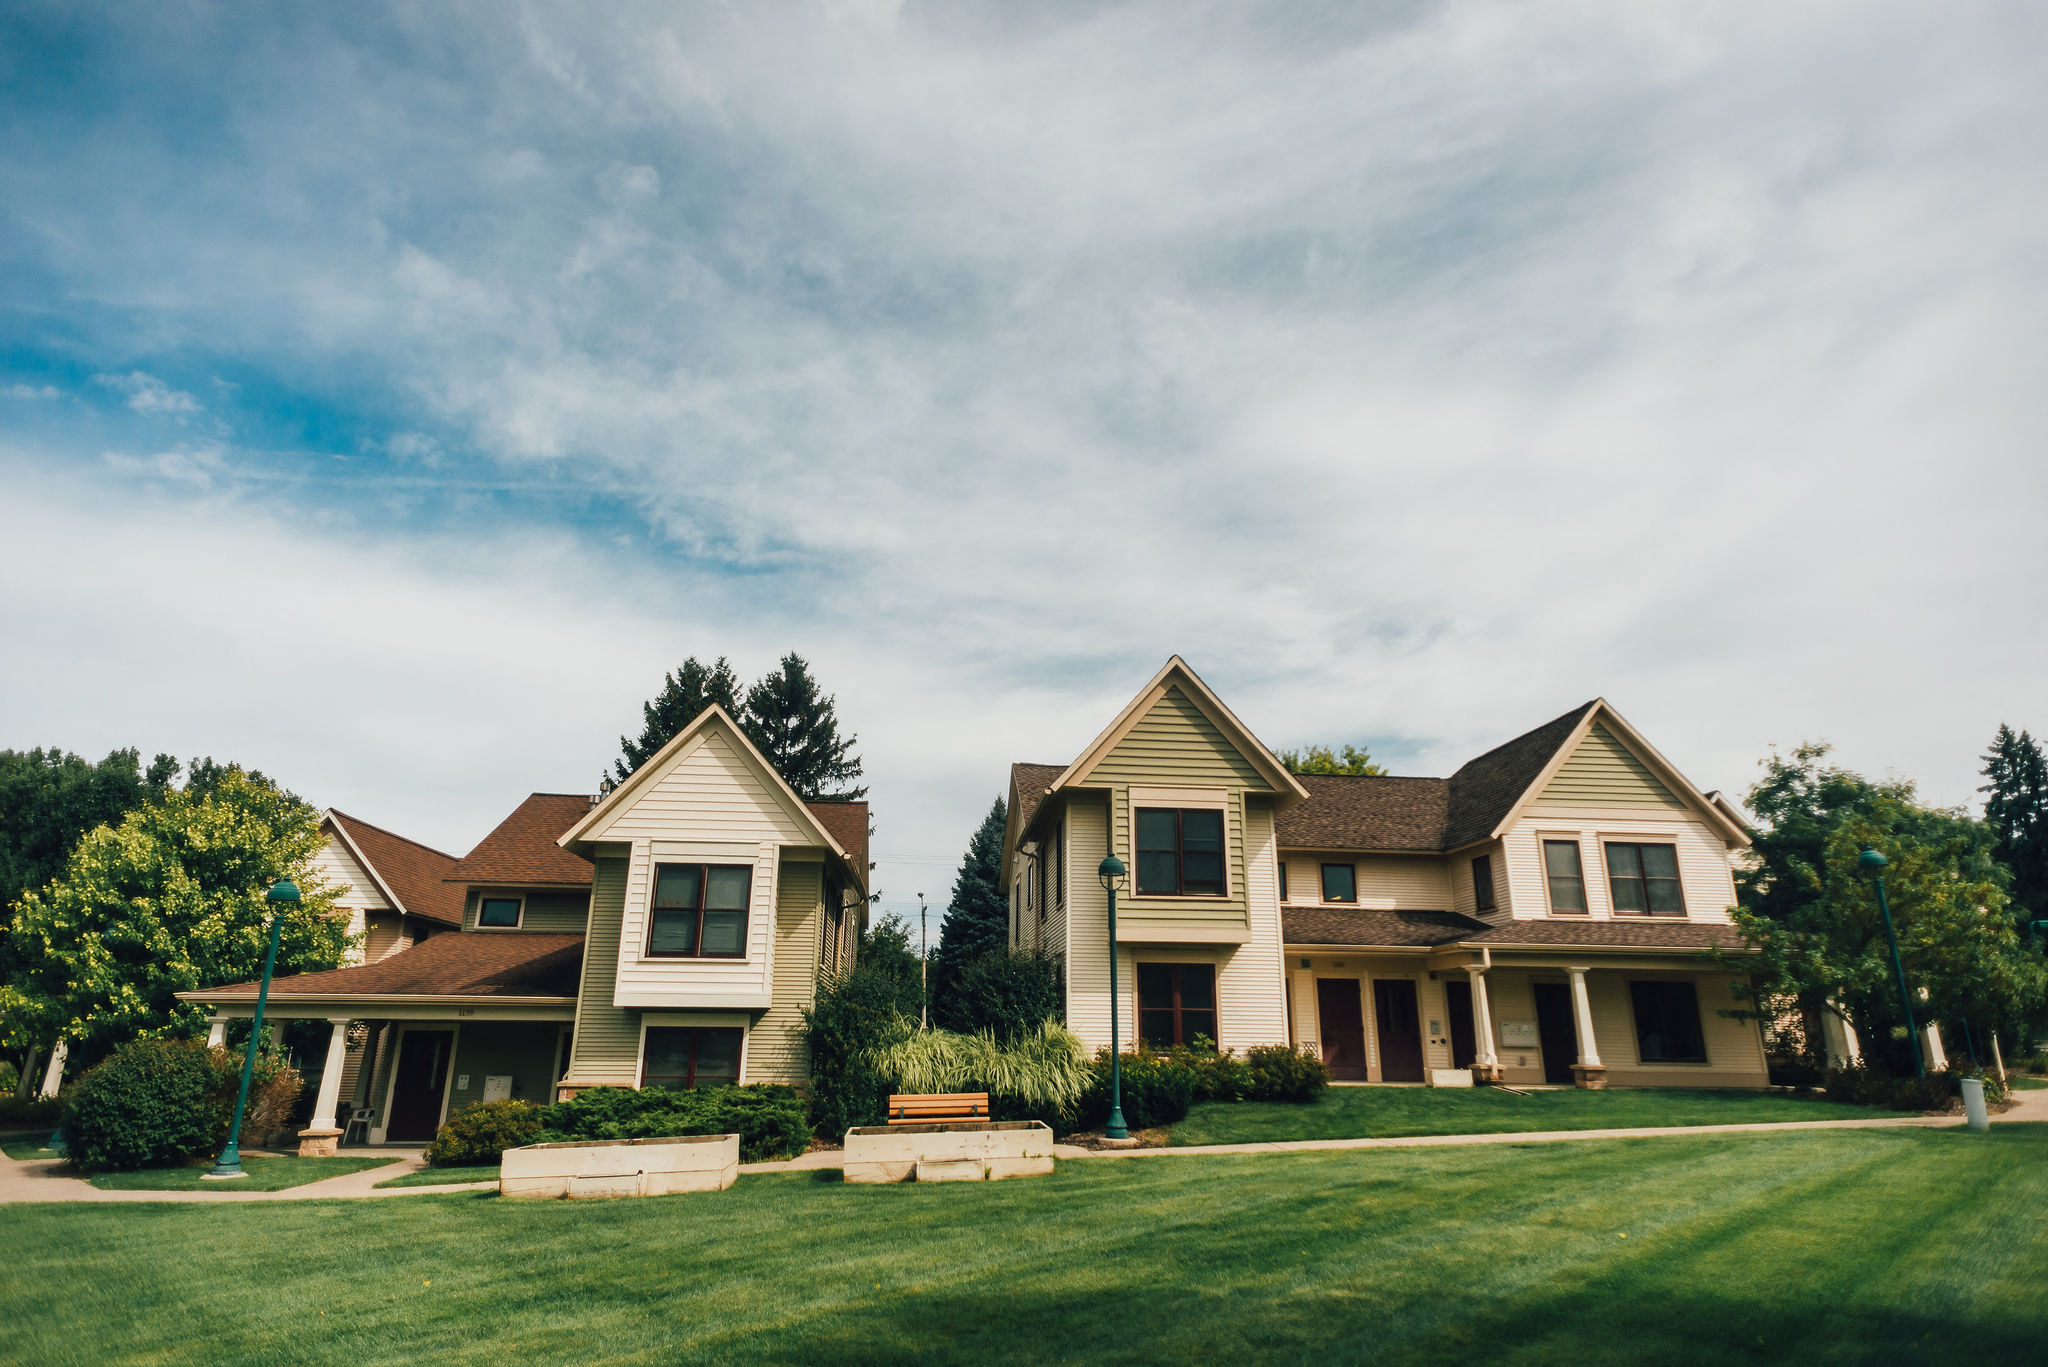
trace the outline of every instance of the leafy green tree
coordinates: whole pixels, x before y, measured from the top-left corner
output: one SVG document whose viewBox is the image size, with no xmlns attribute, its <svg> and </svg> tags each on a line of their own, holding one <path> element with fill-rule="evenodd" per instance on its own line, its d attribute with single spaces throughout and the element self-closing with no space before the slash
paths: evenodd
<svg viewBox="0 0 2048 1367">
<path fill-rule="evenodd" d="M 877 920 L 861 933 L 856 960 L 859 971 L 872 974 L 894 985 L 898 1010 L 910 1018 L 917 1017 L 921 1008 L 924 985 L 921 979 L 919 954 L 911 942 L 911 928 L 903 918 L 892 913 Z"/>
<path fill-rule="evenodd" d="M 1994 854 L 2011 872 L 2010 895 L 2023 920 L 2048 918 L 2048 762 L 2039 743 L 2025 730 L 2015 734 L 2008 725 L 2000 724 L 1982 772 L 1989 782 L 1978 791 L 1986 793 L 1985 818 L 1995 833 Z"/>
<path fill-rule="evenodd" d="M 777 667 L 749 689 L 741 722 L 751 740 L 803 800 L 855 800 L 866 796 L 867 788 L 846 786 L 862 775 L 862 763 L 854 752 L 857 736 L 840 737 L 834 698 L 822 694 L 803 657 L 793 653 L 784 656 Z"/>
<path fill-rule="evenodd" d="M 964 967 L 947 1001 L 945 1014 L 935 1022 L 942 1028 L 963 1034 L 988 1032 L 1006 1044 L 1039 1031 L 1047 1021 L 1061 1020 L 1064 1005 L 1058 967 L 1050 956 L 1033 952 L 998 950 L 973 960 Z"/>
<path fill-rule="evenodd" d="M 145 771 L 135 748 L 114 750 L 98 764 L 56 748 L 22 751 L 0 749 L 0 927 L 23 892 L 41 888 L 60 872 L 81 835 L 101 825 L 115 822 L 169 785 L 180 767 L 169 755 L 158 755 Z"/>
<path fill-rule="evenodd" d="M 951 1019 L 966 966 L 987 955 L 1005 952 L 1009 936 L 1009 906 L 1001 872 L 1007 815 L 1006 801 L 999 796 L 968 843 L 941 926 L 939 943 L 933 953 L 930 977 L 934 1020 Z"/>
<path fill-rule="evenodd" d="M 83 837 L 54 881 L 22 897 L 8 934 L 16 968 L 0 995 L 0 1017 L 9 1045 L 45 1048 L 64 1037 L 85 1063 L 130 1038 L 184 1038 L 204 1030 L 204 1011 L 174 999 L 177 992 L 254 979 L 261 973 L 268 916 L 265 894 L 276 879 L 289 876 L 301 886 L 302 905 L 283 922 L 276 972 L 280 975 L 337 967 L 351 944 L 345 919 L 334 911 L 335 889 L 321 885 L 310 864 L 321 843 L 316 810 L 255 772 L 207 761 L 194 763 L 194 781 L 160 794 L 113 825 L 101 826 Z"/>
<path fill-rule="evenodd" d="M 662 688 L 653 699 L 643 704 L 644 726 L 638 741 L 621 736 L 621 758 L 614 763 L 615 780 L 622 782 L 714 703 L 736 719 L 740 716 L 739 680 L 723 655 L 708 667 L 692 656 L 666 677 Z"/>
<path fill-rule="evenodd" d="M 1737 990 L 1767 1019 L 1836 1009 L 1856 1030 L 1867 1055 L 1895 1073 L 1909 1069 L 1911 1056 L 1872 879 L 1857 867 L 1862 848 L 1876 848 L 1890 860 L 1884 876 L 1909 987 L 1927 995 L 1915 1008 L 1916 1023 L 1963 1023 L 1976 1033 L 1999 1028 L 2010 1038 L 2041 1010 L 2048 983 L 2041 954 L 2020 941 L 2007 910 L 2003 870 L 1992 855 L 1993 832 L 1960 811 L 1921 805 L 1910 782 L 1876 782 L 1825 761 L 1829 747 L 1806 743 L 1786 757 L 1773 753 L 1746 803 L 1759 822 L 1749 866 L 1739 874 L 1736 922 L 1759 955 L 1723 960 L 1748 975 Z"/>
<path fill-rule="evenodd" d="M 1312 745 L 1299 749 L 1283 751 L 1277 756 L 1290 771 L 1298 774 L 1331 775 L 1382 776 L 1388 771 L 1382 766 L 1373 762 L 1367 749 L 1346 743 L 1338 751 L 1328 746 Z"/>
</svg>

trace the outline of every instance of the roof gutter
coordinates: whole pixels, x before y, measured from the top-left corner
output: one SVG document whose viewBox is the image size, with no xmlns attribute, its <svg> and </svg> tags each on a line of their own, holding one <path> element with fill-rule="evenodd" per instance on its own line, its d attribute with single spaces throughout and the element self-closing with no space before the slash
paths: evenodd
<svg viewBox="0 0 2048 1367">
<path fill-rule="evenodd" d="M 298 1004 L 373 1004 L 414 1005 L 418 1004 L 551 1006 L 576 1005 L 577 996 L 533 996 L 458 994 L 289 993 L 273 992 L 266 999 L 272 1002 Z M 257 996 L 255 992 L 228 992 L 215 990 L 175 993 L 178 1000 L 200 1004 L 223 1002 L 254 1002 Z"/>
</svg>

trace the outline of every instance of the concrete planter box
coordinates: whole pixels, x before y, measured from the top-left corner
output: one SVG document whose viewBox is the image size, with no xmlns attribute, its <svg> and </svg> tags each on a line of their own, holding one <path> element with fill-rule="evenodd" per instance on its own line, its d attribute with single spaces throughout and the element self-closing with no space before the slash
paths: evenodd
<svg viewBox="0 0 2048 1367">
<path fill-rule="evenodd" d="M 842 1178 L 849 1183 L 884 1183 L 910 1181 L 996 1180 L 1052 1174 L 1054 1134 L 1044 1123 L 1035 1121 L 953 1122 L 848 1129 L 846 1136 Z"/>
<path fill-rule="evenodd" d="M 1437 1087 L 1471 1088 L 1475 1082 L 1475 1071 L 1470 1068 L 1463 1069 L 1432 1069 L 1429 1075 L 1430 1086 Z"/>
<path fill-rule="evenodd" d="M 723 1190 L 735 1182 L 739 1159 L 739 1135 L 722 1135 L 544 1143 L 506 1150 L 502 1157 L 500 1192 L 507 1197 L 582 1199 L 661 1195 L 682 1192 Z"/>
</svg>

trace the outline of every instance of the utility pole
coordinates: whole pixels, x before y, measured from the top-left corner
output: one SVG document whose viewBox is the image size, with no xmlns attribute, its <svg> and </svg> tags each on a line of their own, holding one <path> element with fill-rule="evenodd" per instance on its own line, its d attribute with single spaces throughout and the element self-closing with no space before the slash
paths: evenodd
<svg viewBox="0 0 2048 1367">
<path fill-rule="evenodd" d="M 920 992 L 921 996 L 920 1029 L 928 1028 L 928 987 L 927 908 L 925 895 L 920 891 L 917 895 L 920 905 Z"/>
</svg>

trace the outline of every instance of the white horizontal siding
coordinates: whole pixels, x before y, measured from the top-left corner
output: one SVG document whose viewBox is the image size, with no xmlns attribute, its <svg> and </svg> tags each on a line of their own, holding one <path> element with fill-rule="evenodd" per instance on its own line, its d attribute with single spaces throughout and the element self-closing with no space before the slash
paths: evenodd
<svg viewBox="0 0 2048 1367">
<path fill-rule="evenodd" d="M 818 837 L 789 810 L 779 792 L 718 729 L 709 729 L 676 756 L 591 836 L 608 841 L 667 839 L 755 842 L 766 840 L 785 844 L 812 845 Z"/>
<path fill-rule="evenodd" d="M 390 910 L 392 904 L 378 889 L 372 877 L 339 840 L 329 835 L 311 860 L 311 866 L 327 885 L 341 889 L 336 900 L 336 906 L 358 911 Z"/>
<path fill-rule="evenodd" d="M 1290 851 L 1286 853 L 1290 905 L 1314 905 L 1321 902 L 1321 869 L 1324 864 L 1350 864 L 1356 869 L 1357 906 L 1371 909 L 1444 911 L 1453 905 L 1448 866 L 1443 857 L 1334 854 Z"/>
<path fill-rule="evenodd" d="M 1504 859 L 1517 917 L 1543 917 L 1549 912 L 1540 845 L 1544 839 L 1569 838 L 1577 840 L 1587 886 L 1588 915 L 1597 920 L 1612 915 L 1602 839 L 1643 840 L 1675 845 L 1688 920 L 1727 924 L 1736 894 L 1726 844 L 1716 832 L 1685 810 L 1654 816 L 1640 809 L 1613 811 L 1531 809 L 1506 833 Z"/>
</svg>

